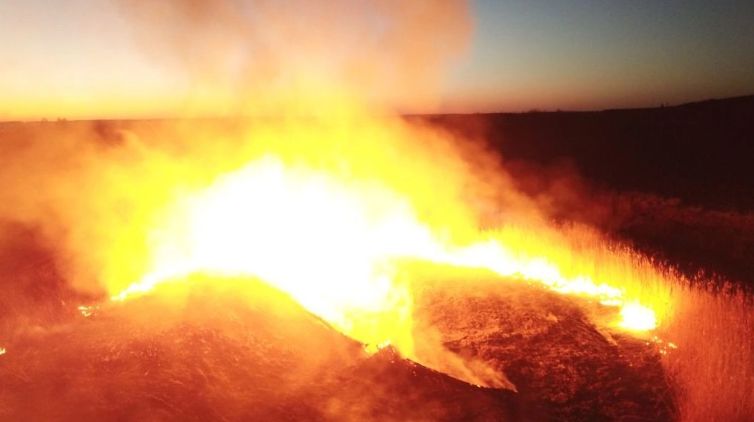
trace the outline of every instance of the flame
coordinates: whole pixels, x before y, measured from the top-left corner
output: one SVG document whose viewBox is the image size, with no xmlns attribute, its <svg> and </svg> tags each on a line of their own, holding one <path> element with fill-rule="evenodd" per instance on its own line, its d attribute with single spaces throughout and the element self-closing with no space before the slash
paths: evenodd
<svg viewBox="0 0 754 422">
<path fill-rule="evenodd" d="M 615 251 L 605 253 L 599 244 L 578 250 L 557 230 L 548 226 L 503 224 L 495 229 L 481 229 L 473 205 L 462 198 L 477 175 L 470 175 L 459 155 L 436 143 L 430 148 L 418 141 L 437 141 L 438 133 L 386 120 L 359 118 L 355 126 L 339 121 L 334 125 L 275 123 L 255 129 L 254 148 L 246 163 L 215 178 L 211 185 L 180 193 L 156 214 L 147 230 L 147 254 L 144 275 L 134 283 L 111 282 L 112 300 L 120 301 L 151 291 L 157 284 L 184 279 L 192 273 L 259 278 L 289 294 L 292 298 L 342 332 L 377 349 L 380 345 L 391 344 L 409 357 L 414 353 L 410 275 L 401 263 L 411 261 L 487 270 L 509 280 L 523 280 L 538 283 L 558 293 L 590 297 L 606 306 L 617 308 L 620 319 L 615 326 L 634 331 L 647 331 L 657 327 L 658 301 L 642 304 L 639 299 L 649 297 L 630 290 L 626 279 L 661 277 L 651 269 L 641 272 L 628 255 Z M 623 280 L 623 285 L 610 284 Z"/>
<path fill-rule="evenodd" d="M 327 176 L 300 170 L 286 170 L 280 162 L 272 158 L 264 158 L 219 180 L 207 190 L 182 202 L 178 207 L 186 211 L 181 217 L 185 225 L 161 228 L 154 232 L 152 240 L 156 246 L 154 269 L 140 282 L 119 293 L 115 298 L 123 299 L 134 293 L 147 291 L 162 281 L 198 272 L 226 275 L 247 275 L 261 278 L 286 292 L 308 309 L 337 327 L 359 339 L 371 343 L 385 342 L 394 333 L 406 332 L 407 328 L 396 327 L 409 315 L 394 315 L 390 318 L 378 318 L 382 314 L 408 305 L 408 292 L 393 285 L 390 259 L 432 247 L 431 234 L 415 220 L 406 204 L 379 188 L 345 188 Z M 395 340 L 402 344 L 410 343 L 408 338 Z M 375 323 L 389 322 L 388 326 L 371 326 Z"/>
<path fill-rule="evenodd" d="M 655 328 L 657 324 L 655 313 L 651 310 L 637 303 L 630 303 L 623 306 L 620 313 L 622 318 L 620 326 L 627 329 L 640 331 L 649 330 Z"/>
<path fill-rule="evenodd" d="M 198 122 L 144 123 L 148 141 L 126 129 L 110 137 L 107 124 L 93 124 L 97 142 L 80 142 L 93 136 L 77 128 L 51 145 L 46 138 L 34 148 L 25 147 L 2 168 L 3 204 L 14 204 L 10 220 L 40 222 L 52 239 L 62 244 L 65 276 L 78 291 L 99 292 L 103 286 L 115 302 L 151 292 L 158 285 L 184 282 L 192 273 L 254 277 L 271 284 L 344 333 L 371 346 L 370 351 L 388 343 L 410 357 L 414 351 L 412 291 L 417 263 L 487 270 L 505 280 L 537 283 L 558 293 L 588 297 L 612 309 L 620 318 L 615 326 L 635 330 L 651 330 L 663 320 L 668 296 L 661 271 L 624 250 L 611 250 L 607 241 L 585 229 L 552 226 L 530 200 L 516 191 L 497 158 L 482 146 L 420 123 L 393 117 L 392 108 L 432 110 L 438 82 L 471 33 L 467 2 L 366 2 L 358 7 L 328 7 L 304 1 L 295 8 L 259 1 L 250 13 L 234 1 L 122 1 L 155 56 L 189 70 L 192 105 L 186 113 L 227 115 L 230 111 L 258 116 L 241 129 L 208 129 Z M 78 310 L 84 318 L 96 315 L 97 307 L 81 306 Z"/>
</svg>

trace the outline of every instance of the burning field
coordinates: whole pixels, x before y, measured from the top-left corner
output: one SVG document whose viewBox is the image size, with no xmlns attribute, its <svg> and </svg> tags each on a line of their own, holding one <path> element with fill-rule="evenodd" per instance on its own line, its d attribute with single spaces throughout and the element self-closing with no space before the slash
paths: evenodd
<svg viewBox="0 0 754 422">
<path fill-rule="evenodd" d="M 0 125 L 0 393 L 0 418 L 11 420 L 741 420 L 754 413 L 754 314 L 751 297 L 729 283 L 689 277 L 667 262 L 635 248 L 598 224 L 555 216 L 559 197 L 546 202 L 521 187 L 521 166 L 515 171 L 487 138 L 421 118 L 406 118 L 384 106 L 397 100 L 406 109 L 432 101 L 435 84 L 451 57 L 463 48 L 470 23 L 461 1 L 400 7 L 392 2 L 369 2 L 365 9 L 336 6 L 312 9 L 322 32 L 305 34 L 299 13 L 261 1 L 254 15 L 264 27 L 238 20 L 237 2 L 121 2 L 154 60 L 189 70 L 197 83 L 196 112 L 206 112 L 231 97 L 246 114 L 237 118 L 7 123 Z M 300 50 L 283 55 L 275 42 L 300 38 Z M 446 25 L 443 34 L 432 34 L 426 23 Z M 579 207 L 588 208 L 598 203 L 584 198 Z"/>
</svg>

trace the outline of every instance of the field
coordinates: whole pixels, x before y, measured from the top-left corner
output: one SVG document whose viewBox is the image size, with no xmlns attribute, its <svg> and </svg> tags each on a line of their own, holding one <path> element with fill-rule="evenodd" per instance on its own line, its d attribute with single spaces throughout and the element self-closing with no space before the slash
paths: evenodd
<svg viewBox="0 0 754 422">
<path fill-rule="evenodd" d="M 643 299 L 668 298 L 661 324 L 651 333 L 631 334 L 599 323 L 614 311 L 587 298 L 559 295 L 529 280 L 524 283 L 486 271 L 463 271 L 440 265 L 429 268 L 406 263 L 413 295 L 412 334 L 419 364 L 403 358 L 398 344 L 373 350 L 331 328 L 343 329 L 320 319 L 286 295 L 257 281 L 196 276 L 193 290 L 168 285 L 158 288 L 154 296 L 112 303 L 86 280 L 68 280 L 75 257 L 61 246 L 63 237 L 85 244 L 92 240 L 70 228 L 46 223 L 64 217 L 85 204 L 87 193 L 97 191 L 74 178 L 60 185 L 85 197 L 62 203 L 47 184 L 80 170 L 81 145 L 36 149 L 40 141 L 54 143 L 81 136 L 94 141 L 97 153 L 128 166 L 132 157 L 116 155 L 133 141 L 129 136 L 161 133 L 169 123 L 162 121 L 0 122 L 0 157 L 8 158 L 0 170 L 0 349 L 0 416 L 10 419 L 141 418 L 195 420 L 240 420 L 264 416 L 278 419 L 501 420 L 563 419 L 574 420 L 745 420 L 754 413 L 754 198 L 754 96 L 671 107 L 579 113 L 537 112 L 518 114 L 410 116 L 404 118 L 474 142 L 497 159 L 510 175 L 514 189 L 541 212 L 548 225 L 585 244 L 597 236 L 606 243 L 585 255 L 595 274 L 618 274 L 601 268 L 619 268 L 627 279 L 614 281 Z M 55 208 L 14 200 L 18 194 L 37 189 L 51 194 Z M 198 127 L 222 127 L 221 135 L 233 140 L 244 131 L 240 122 L 203 121 Z M 166 162 L 183 162 L 184 145 L 167 146 Z M 119 166 L 104 173 L 95 161 L 92 175 L 123 178 Z M 555 251 L 575 268 L 583 264 L 578 253 Z M 139 204 L 124 203 L 122 212 L 139 214 Z M 201 165 L 212 169 L 218 158 L 209 153 Z M 51 172 L 56 179 L 42 177 L 55 162 L 65 170 Z M 125 222 L 106 235 L 130 232 Z M 246 283 L 256 286 L 253 294 L 235 287 Z M 167 177 L 183 177 L 179 165 Z M 500 236 L 516 237 L 519 232 L 501 232 Z M 124 249 L 142 247 L 126 241 Z"/>
</svg>

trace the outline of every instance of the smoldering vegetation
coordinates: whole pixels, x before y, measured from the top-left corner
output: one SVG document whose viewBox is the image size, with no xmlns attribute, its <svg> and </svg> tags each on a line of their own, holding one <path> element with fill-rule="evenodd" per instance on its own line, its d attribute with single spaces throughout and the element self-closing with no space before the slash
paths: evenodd
<svg viewBox="0 0 754 422">
<path fill-rule="evenodd" d="M 113 262 L 102 275 L 104 253 L 131 258 L 143 256 L 149 242 L 135 229 L 157 204 L 245 163 L 247 155 L 228 153 L 244 148 L 246 124 L 238 121 L 4 123 L 0 127 L 0 215 L 2 222 L 0 321 L 0 414 L 9 418 L 156 418 L 238 420 L 255 417 L 371 419 L 535 419 L 543 412 L 572 418 L 638 416 L 646 419 L 741 420 L 754 412 L 754 352 L 751 296 L 744 291 L 750 272 L 753 176 L 749 167 L 753 118 L 750 98 L 664 109 L 578 113 L 417 117 L 475 144 L 460 161 L 469 173 L 495 180 L 479 190 L 500 190 L 516 212 L 502 211 L 502 218 L 516 219 L 516 214 L 567 230 L 573 225 L 587 225 L 622 245 L 634 245 L 650 263 L 677 275 L 672 290 L 673 306 L 657 335 L 679 347 L 662 354 L 652 345 L 599 332 L 581 308 L 545 294 L 544 306 L 524 306 L 519 327 L 497 321 L 496 308 L 513 315 L 515 310 L 486 297 L 437 299 L 446 320 L 433 322 L 434 329 L 446 325 L 445 345 L 512 374 L 522 393 L 481 389 L 407 362 L 386 351 L 367 358 L 359 345 L 338 335 L 276 291 L 268 293 L 273 305 L 239 299 L 218 312 L 213 293 L 184 298 L 186 307 L 164 313 L 157 297 L 103 309 L 77 308 L 107 299 L 102 279 L 112 275 L 129 281 L 141 275 L 138 258 Z M 299 9 L 259 0 L 251 10 L 234 1 L 119 1 L 145 53 L 191 83 L 197 109 L 185 112 L 248 113 L 287 117 L 322 113 L 333 116 L 367 110 L 431 108 L 440 77 L 468 40 L 471 25 L 465 2 L 366 2 L 356 9 L 341 1 L 322 8 L 298 2 L 314 19 L 304 22 Z M 481 309 L 468 319 L 453 317 L 459 307 Z M 511 355 L 518 345 L 529 352 L 527 360 Z M 439 177 L 427 186 L 448 188 L 449 181 Z M 294 52 L 282 47 L 293 39 L 301 44 Z M 563 353 L 551 353 L 551 338 Z M 548 387 L 549 373 L 556 377 L 555 387 Z"/>
<path fill-rule="evenodd" d="M 388 347 L 370 357 L 361 345 L 336 332 L 286 296 L 256 280 L 197 276 L 161 287 L 148 296 L 123 303 L 104 301 L 71 291 L 55 268 L 55 245 L 34 241 L 33 230 L 16 227 L 5 232 L 13 236 L 6 244 L 2 262 L 16 264 L 3 279 L 4 290 L 15 291 L 14 313 L 3 315 L 3 347 L 8 349 L 0 362 L 0 371 L 5 382 L 0 387 L 0 414 L 10 419 L 83 419 L 244 420 L 254 417 L 293 420 L 518 420 L 629 416 L 654 419 L 672 416 L 675 407 L 657 349 L 629 336 L 600 331 L 578 303 L 535 286 L 450 268 L 436 285 L 422 283 L 422 293 L 417 297 L 419 338 L 436 332 L 442 342 L 468 358 L 515 376 L 519 392 L 475 387 L 405 360 Z M 38 293 L 26 292 L 31 285 Z"/>
<path fill-rule="evenodd" d="M 336 332 L 284 295 L 256 281 L 244 279 L 226 280 L 196 276 L 190 292 L 180 288 L 124 304 L 108 304 L 88 310 L 85 314 L 34 327 L 24 327 L 13 334 L 4 331 L 4 341 L 9 350 L 0 363 L 0 417 L 11 420 L 262 420 L 456 420 L 482 417 L 491 420 L 518 420 L 537 411 L 521 405 L 512 392 L 474 387 L 401 358 L 391 348 L 374 355 L 367 354 L 361 345 Z M 238 293 L 248 291 L 249 283 L 258 283 L 252 295 Z M 175 307 L 175 295 L 182 295 L 182 307 Z"/>
<path fill-rule="evenodd" d="M 508 375 L 520 393 L 483 391 L 404 361 L 386 351 L 368 359 L 359 345 L 317 325 L 303 336 L 315 343 L 334 336 L 342 340 L 348 364 L 337 363 L 338 373 L 307 378 L 281 369 L 300 361 L 315 373 L 331 365 L 299 351 L 322 349 L 321 345 L 285 346 L 291 361 L 280 365 L 259 349 L 269 342 L 245 338 L 251 328 L 237 321 L 254 321 L 254 331 L 265 324 L 262 311 L 242 301 L 229 316 L 195 300 L 174 315 L 155 315 L 155 298 L 128 305 L 128 309 L 77 309 L 78 305 L 99 303 L 104 293 L 95 283 L 70 280 L 70 269 L 77 267 L 61 240 L 72 235 L 65 227 L 47 222 L 65 217 L 64 202 L 47 202 L 48 207 L 13 200 L 15 191 L 55 193 L 48 185 L 89 167 L 87 151 L 118 156 L 123 168 L 93 166 L 85 179 L 71 178 L 66 189 L 87 195 L 86 179 L 131 167 L 138 144 L 131 135 L 139 131 L 159 132 L 165 122 L 62 122 L 1 124 L 4 154 L 21 153 L 29 138 L 58 142 L 54 157 L 37 156 L 48 178 L 4 178 L 4 216 L 0 254 L 3 286 L 0 345 L 6 352 L 0 359 L 4 382 L 0 407 L 8 416 L 63 417 L 73 410 L 78 416 L 159 414 L 168 417 L 240 418 L 251 415 L 274 414 L 282 417 L 383 416 L 385 402 L 396 419 L 409 415 L 434 419 L 495 415 L 510 418 L 540 415 L 620 417 L 631 414 L 651 419 L 710 420 L 743 420 L 754 411 L 754 305 L 749 289 L 753 210 L 724 188 L 708 198 L 688 199 L 697 179 L 667 192 L 651 184 L 610 187 L 611 174 L 589 176 L 582 166 L 581 149 L 555 138 L 565 152 L 556 156 L 524 157 L 506 151 L 506 144 L 487 143 L 487 151 L 498 151 L 514 185 L 556 226 L 589 225 L 622 244 L 630 244 L 657 265 L 677 275 L 671 287 L 674 307 L 656 335 L 678 348 L 655 347 L 652 338 L 641 340 L 595 329 L 576 304 L 543 291 L 541 303 L 514 290 L 463 289 L 463 281 L 429 296 L 421 318 L 433 322 L 424 328 L 437 331 L 445 346 L 465 357 L 480 360 Z M 248 394 L 272 394 L 269 379 L 311 387 L 277 396 L 270 402 L 248 401 Z M 622 156 L 610 151 L 623 148 L 617 142 L 599 142 L 606 167 L 616 172 L 633 172 L 632 166 L 621 167 Z M 483 129 L 478 116 L 436 118 L 451 132 Z M 75 408 L 53 401 L 47 406 L 21 406 L 35 397 L 41 402 L 70 390 Z M 4 175 L 34 174 L 34 160 L 6 163 Z M 166 161 L 180 161 L 186 150 L 178 143 L 167 147 Z M 242 135 L 244 125 L 222 122 L 228 140 Z M 504 131 L 497 135 L 509 145 L 529 140 Z M 124 377 L 96 387 L 101 371 Z M 750 180 L 742 176 L 732 191 L 745 190 Z M 745 175 L 746 169 L 731 165 L 727 173 Z M 484 411 L 470 409 L 466 404 L 482 400 Z M 139 308 L 150 325 L 132 319 Z M 278 331 L 299 336 L 275 327 L 273 339 L 286 343 Z M 527 306 L 510 306 L 510 297 L 519 297 Z M 68 201 L 69 213 L 86 205 Z M 470 306 L 477 310 L 472 316 L 457 312 Z M 224 317 L 241 324 L 229 331 Z M 86 146 L 65 139 L 89 139 Z M 122 393 L 121 381 L 129 383 L 128 392 Z M 477 140 L 490 134 L 479 130 Z M 165 322 L 145 329 L 163 317 Z M 177 170 L 175 178 L 189 174 Z M 568 339 L 584 339 L 577 345 Z M 412 396 L 399 397 L 410 389 Z"/>
<path fill-rule="evenodd" d="M 671 322 L 661 330 L 661 336 L 679 346 L 663 359 L 671 380 L 675 385 L 680 420 L 746 420 L 754 411 L 754 271 L 751 259 L 754 254 L 754 173 L 749 161 L 754 154 L 754 96 L 659 108 L 575 113 L 562 112 L 432 117 L 433 121 L 469 136 L 485 137 L 502 156 L 518 187 L 532 196 L 552 220 L 567 224 L 578 221 L 592 225 L 621 243 L 630 245 L 678 275 L 672 294 L 675 305 Z"/>
</svg>

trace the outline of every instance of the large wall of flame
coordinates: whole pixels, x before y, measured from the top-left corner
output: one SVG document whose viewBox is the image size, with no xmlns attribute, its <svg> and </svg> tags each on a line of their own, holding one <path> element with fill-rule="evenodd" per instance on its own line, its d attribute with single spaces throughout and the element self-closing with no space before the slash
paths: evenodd
<svg viewBox="0 0 754 422">
<path fill-rule="evenodd" d="M 631 252 L 609 250 L 603 239 L 588 230 L 551 226 L 533 201 L 516 190 L 499 157 L 475 139 L 461 139 L 429 125 L 392 116 L 392 111 L 432 103 L 438 80 L 466 43 L 471 25 L 465 3 L 452 1 L 291 3 L 182 0 L 155 2 L 122 0 L 123 12 L 134 20 L 134 35 L 144 42 L 145 52 L 177 73 L 190 72 L 198 111 L 255 116 L 238 120 L 111 123 L 49 123 L 36 129 L 20 127 L 0 147 L 7 161 L 0 171 L 0 218 L 37 226 L 55 246 L 63 273 L 76 289 L 105 296 L 119 293 L 154 268 L 154 228 L 181 216 L 171 212 L 183 199 L 211 186 L 220 177 L 271 155 L 291 169 L 302 168 L 330 176 L 344 185 L 376 184 L 406 203 L 419 223 L 452 244 L 466 245 L 491 238 L 511 249 L 520 263 L 537 258 L 556 267 L 563 277 L 587 276 L 599 283 L 620 283 L 630 291 L 632 300 L 646 299 L 661 303 L 665 297 L 650 289 L 663 277 L 649 264 L 639 265 Z M 396 337 L 411 342 L 411 326 L 402 325 Z M 413 350 L 413 344 L 397 344 L 404 351 Z"/>
</svg>

